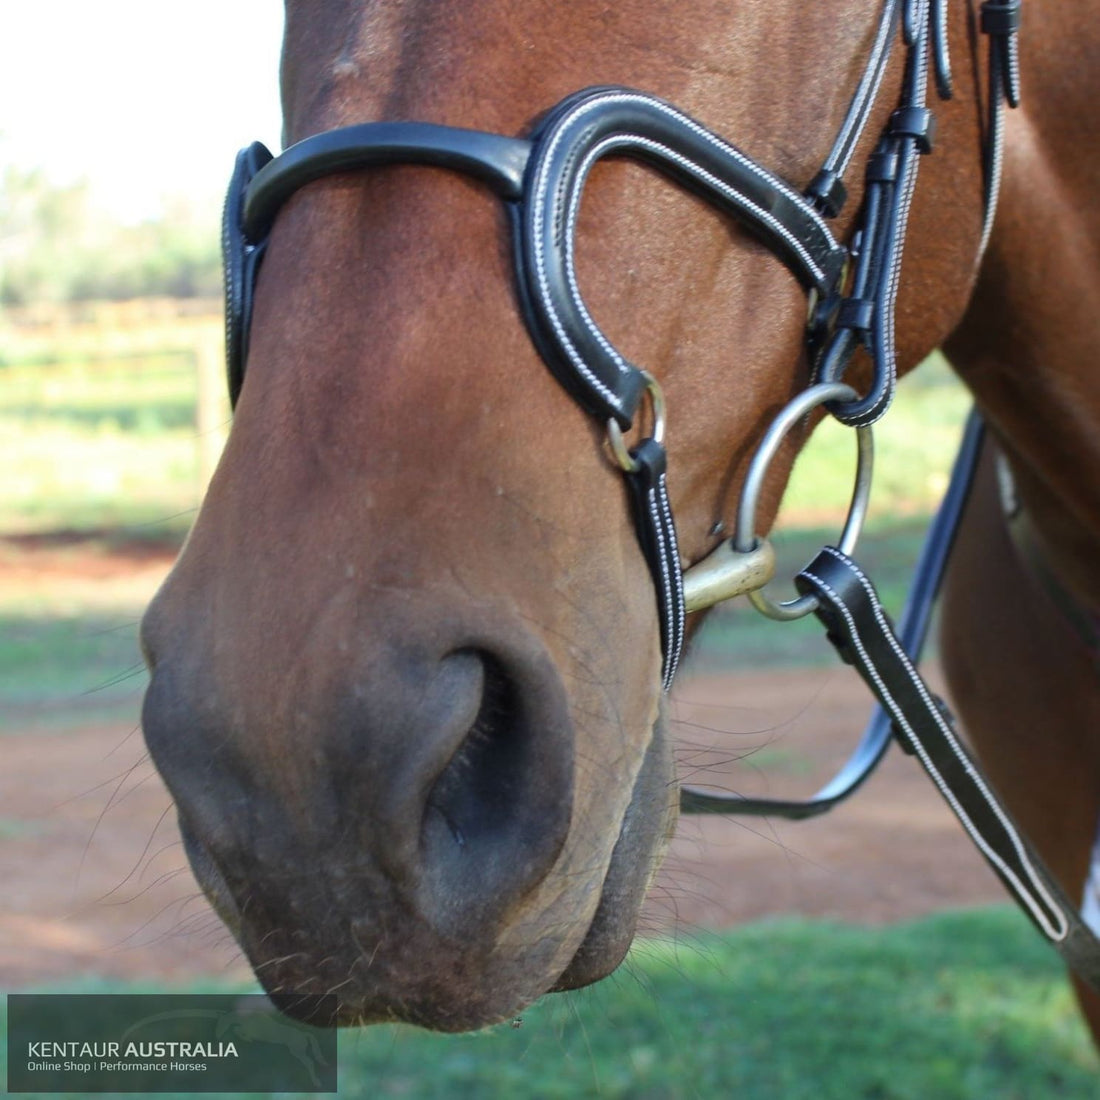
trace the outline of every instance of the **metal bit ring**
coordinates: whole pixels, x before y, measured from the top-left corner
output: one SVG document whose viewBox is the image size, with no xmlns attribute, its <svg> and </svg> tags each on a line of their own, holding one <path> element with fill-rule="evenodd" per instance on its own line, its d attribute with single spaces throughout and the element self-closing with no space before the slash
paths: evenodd
<svg viewBox="0 0 1100 1100">
<path fill-rule="evenodd" d="M 663 444 L 666 422 L 666 404 L 662 389 L 654 377 L 648 371 L 640 371 L 645 383 L 645 391 L 648 395 L 652 406 L 653 422 L 651 438 L 659 444 Z M 638 463 L 630 453 L 623 436 L 622 430 L 616 420 L 608 419 L 607 434 L 609 447 L 618 465 L 628 474 L 637 471 Z"/>
<path fill-rule="evenodd" d="M 756 534 L 756 513 L 769 466 L 788 432 L 819 405 L 833 401 L 847 402 L 858 398 L 856 391 L 844 383 L 830 382 L 811 386 L 785 406 L 770 426 L 752 459 L 740 498 L 733 541 L 735 548 L 744 554 L 753 551 L 761 541 Z M 870 426 L 856 428 L 857 446 L 857 463 L 856 478 L 847 517 L 838 547 L 845 555 L 851 555 L 858 541 L 868 510 L 873 468 L 873 438 Z M 777 603 L 762 588 L 748 593 L 750 601 L 762 614 L 780 621 L 789 621 L 800 618 L 816 610 L 819 602 L 812 594 Z"/>
</svg>

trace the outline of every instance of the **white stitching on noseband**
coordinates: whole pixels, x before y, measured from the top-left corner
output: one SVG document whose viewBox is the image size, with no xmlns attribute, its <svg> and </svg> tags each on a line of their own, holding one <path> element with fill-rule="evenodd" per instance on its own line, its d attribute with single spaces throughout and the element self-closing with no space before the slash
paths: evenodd
<svg viewBox="0 0 1100 1100">
<path fill-rule="evenodd" d="M 550 298 L 543 239 L 549 220 L 561 210 L 561 196 L 548 208 L 546 179 L 548 164 L 568 128 L 589 111 L 608 103 L 642 103 L 667 114 L 785 195 L 815 223 L 829 242 L 838 248 L 828 227 L 802 196 L 693 120 L 658 100 L 635 93 L 612 92 L 586 100 L 558 122 L 546 153 L 541 157 L 534 186 L 533 227 L 535 271 L 544 307 L 558 340 L 573 366 L 614 409 L 624 412 L 620 399 L 596 376 L 565 332 L 564 326 Z M 564 259 L 567 280 L 582 322 L 622 376 L 633 369 L 608 341 L 587 310 L 577 284 L 574 260 L 574 234 L 581 193 L 593 163 L 617 146 L 640 146 L 657 152 L 724 195 L 734 205 L 757 216 L 789 244 L 819 281 L 825 274 L 798 238 L 767 210 L 747 199 L 727 184 L 662 143 L 636 134 L 611 134 L 590 150 L 574 177 L 569 192 L 565 226 Z"/>
<path fill-rule="evenodd" d="M 1083 921 L 1096 935 L 1100 936 L 1100 831 L 1098 831 L 1097 839 L 1092 851 L 1089 873 L 1085 884 L 1081 909 L 1081 916 Z"/>
</svg>

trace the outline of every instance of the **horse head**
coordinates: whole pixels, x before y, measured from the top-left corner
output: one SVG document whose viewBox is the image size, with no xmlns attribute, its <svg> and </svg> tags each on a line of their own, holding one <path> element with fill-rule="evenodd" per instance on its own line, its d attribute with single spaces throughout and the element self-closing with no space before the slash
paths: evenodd
<svg viewBox="0 0 1100 1100">
<path fill-rule="evenodd" d="M 606 448 L 607 425 L 549 371 L 524 319 L 506 205 L 482 180 L 421 163 L 331 170 L 288 193 L 271 219 L 248 325 L 247 363 L 229 442 L 185 549 L 144 620 L 143 641 L 152 676 L 144 710 L 145 737 L 176 802 L 188 856 L 200 882 L 269 990 L 334 995 L 342 1023 L 400 1019 L 452 1031 L 505 1019 L 548 990 L 582 986 L 611 972 L 626 954 L 644 894 L 676 820 L 679 797 L 662 695 L 662 643 L 653 575 L 633 526 L 622 472 Z M 536 131 L 546 110 L 585 86 L 643 87 L 719 133 L 797 190 L 809 183 L 834 139 L 877 42 L 880 4 L 694 3 L 688 9 L 641 1 L 581 4 L 384 4 L 289 5 L 281 81 L 287 143 L 369 121 L 414 120 L 520 138 Z M 806 284 L 750 226 L 647 166 L 612 156 L 594 161 L 571 227 L 585 306 L 616 353 L 658 379 L 667 407 L 667 484 L 684 566 L 700 562 L 728 535 L 751 451 L 775 413 L 808 384 Z M 915 201 L 903 279 L 912 308 L 898 313 L 898 364 L 912 366 L 954 326 L 969 294 L 981 238 L 980 113 L 971 66 L 961 66 Z M 849 203 L 829 225 L 836 242 L 850 243 L 861 201 L 862 169 L 895 106 L 906 57 L 897 50 L 852 155 Z M 762 486 L 758 523 L 767 530 L 807 424 L 800 423 L 779 451 Z M 641 394 L 634 440 L 651 433 L 649 401 Z M 960 12 L 950 31 L 964 57 L 968 22 Z"/>
</svg>

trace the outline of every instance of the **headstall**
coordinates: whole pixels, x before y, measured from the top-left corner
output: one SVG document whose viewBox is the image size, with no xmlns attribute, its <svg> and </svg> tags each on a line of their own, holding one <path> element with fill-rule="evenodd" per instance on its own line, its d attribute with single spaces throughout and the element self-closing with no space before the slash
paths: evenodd
<svg viewBox="0 0 1100 1100">
<path fill-rule="evenodd" d="M 761 800 L 684 788 L 681 805 L 686 812 L 737 812 L 805 818 L 829 808 L 861 785 L 894 736 L 919 759 L 980 850 L 1040 930 L 1084 979 L 1100 990 L 1100 945 L 1021 834 L 956 735 L 943 705 L 927 689 L 912 663 L 919 651 L 979 450 L 981 425 L 972 417 L 944 506 L 930 533 L 901 626 L 895 633 L 870 584 L 851 558 L 866 509 L 873 461 L 870 427 L 888 409 L 896 385 L 894 318 L 907 221 L 921 156 L 934 146 L 934 117 L 927 103 L 930 74 L 942 99 L 952 95 L 946 23 L 948 0 L 885 0 L 867 62 L 833 145 L 814 178 L 800 190 L 676 108 L 652 95 L 620 87 L 593 87 L 566 98 L 546 115 L 529 139 L 418 122 L 366 122 L 308 137 L 274 158 L 259 142 L 240 152 L 228 191 L 223 224 L 228 382 L 234 405 L 244 377 L 254 288 L 270 230 L 285 201 L 306 184 L 332 174 L 391 164 L 426 164 L 474 176 L 503 199 L 513 230 L 518 301 L 532 341 L 550 370 L 587 414 L 607 423 L 609 444 L 630 489 L 635 526 L 656 589 L 666 691 L 672 683 L 684 641 L 686 614 L 745 593 L 763 613 L 782 620 L 816 612 L 844 659 L 854 664 L 881 704 L 858 749 L 836 778 L 808 802 Z M 684 573 L 667 490 L 664 400 L 655 377 L 625 359 L 593 320 L 580 294 L 574 266 L 574 234 L 584 185 L 595 162 L 612 155 L 644 162 L 737 221 L 786 265 L 810 296 L 807 347 L 815 381 L 778 416 L 757 450 L 743 489 L 734 536 Z M 859 461 L 852 505 L 838 548 L 828 547 L 796 577 L 799 597 L 778 604 L 763 591 L 774 571 L 774 554 L 754 528 L 756 502 L 768 464 L 786 433 L 819 405 L 857 432 Z M 1017 45 L 1021 0 L 983 0 L 979 21 L 990 42 L 988 108 L 984 153 L 983 251 L 994 217 L 1001 167 L 1005 106 L 1019 103 Z M 847 199 L 844 178 L 880 91 L 898 29 L 907 52 L 899 101 L 864 168 L 864 198 L 851 243 L 838 243 L 829 226 Z M 858 348 L 872 361 L 871 384 L 861 395 L 843 380 Z M 650 435 L 630 447 L 623 438 L 647 406 Z"/>
</svg>

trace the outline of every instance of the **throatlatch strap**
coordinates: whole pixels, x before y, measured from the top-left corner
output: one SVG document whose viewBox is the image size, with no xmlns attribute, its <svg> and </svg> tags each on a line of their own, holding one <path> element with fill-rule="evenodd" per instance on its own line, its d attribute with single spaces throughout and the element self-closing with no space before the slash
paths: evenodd
<svg viewBox="0 0 1100 1100">
<path fill-rule="evenodd" d="M 841 658 L 854 667 L 893 720 L 895 735 L 907 751 L 916 756 L 979 850 L 1038 929 L 1055 947 L 1078 976 L 1100 992 L 1100 943 L 1018 828 L 956 734 L 943 704 L 933 695 L 905 653 L 870 582 L 854 562 L 835 548 L 826 547 L 795 581 L 800 591 L 819 598 L 818 614 Z"/>
</svg>

